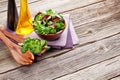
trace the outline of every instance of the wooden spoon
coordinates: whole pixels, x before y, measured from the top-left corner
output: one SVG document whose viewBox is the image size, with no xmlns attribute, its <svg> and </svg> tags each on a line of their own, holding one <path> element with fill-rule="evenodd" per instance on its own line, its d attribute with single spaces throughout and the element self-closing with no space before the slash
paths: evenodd
<svg viewBox="0 0 120 80">
<path fill-rule="evenodd" d="M 32 53 L 28 51 L 26 53 L 22 54 L 21 51 L 21 47 L 17 45 L 11 41 L 0 31 L 0 38 L 6 45 L 10 51 L 13 57 L 19 64 L 23 65 L 27 65 L 32 64 L 32 63 L 34 59 L 34 57 Z"/>
<path fill-rule="evenodd" d="M 19 35 L 15 35 L 5 30 L 0 29 L 1 32 L 6 36 L 14 40 L 19 43 L 23 42 L 24 38 L 25 40 L 24 36 Z"/>
<path fill-rule="evenodd" d="M 19 43 L 23 42 L 24 38 L 25 40 L 24 36 L 16 35 L 10 33 L 10 32 L 0 29 L 1 32 L 6 36 L 14 40 Z M 45 53 L 46 51 L 45 47 L 41 52 L 41 54 Z"/>
</svg>

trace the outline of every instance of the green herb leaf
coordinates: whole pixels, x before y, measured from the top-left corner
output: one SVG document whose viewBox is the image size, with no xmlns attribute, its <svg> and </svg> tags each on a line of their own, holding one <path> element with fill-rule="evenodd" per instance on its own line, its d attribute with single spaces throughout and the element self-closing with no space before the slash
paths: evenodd
<svg viewBox="0 0 120 80">
<path fill-rule="evenodd" d="M 33 24 L 35 26 L 34 30 L 35 28 L 36 33 L 41 35 L 48 34 L 54 34 L 61 30 L 65 28 L 65 24 L 64 24 L 62 15 L 58 14 L 51 9 L 47 10 L 45 12 L 41 13 L 38 15 L 36 15 L 35 20 Z"/>
<path fill-rule="evenodd" d="M 28 50 L 34 54 L 38 54 L 39 53 L 43 50 L 46 44 L 46 41 L 45 40 L 41 40 L 32 38 L 27 38 L 21 43 L 19 43 L 22 48 L 21 47 L 21 52 L 24 53 Z"/>
<path fill-rule="evenodd" d="M 50 48 L 50 46 L 45 46 L 45 49 L 48 51 Z"/>
</svg>

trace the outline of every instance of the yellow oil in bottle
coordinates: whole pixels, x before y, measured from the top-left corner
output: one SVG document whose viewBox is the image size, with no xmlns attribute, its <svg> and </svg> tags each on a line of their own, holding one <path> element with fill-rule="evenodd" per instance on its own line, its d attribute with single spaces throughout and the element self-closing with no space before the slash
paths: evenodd
<svg viewBox="0 0 120 80">
<path fill-rule="evenodd" d="M 33 31 L 32 20 L 28 7 L 27 0 L 20 0 L 20 14 L 17 27 L 16 30 L 16 34 L 22 35 L 26 35 L 31 33 Z"/>
</svg>

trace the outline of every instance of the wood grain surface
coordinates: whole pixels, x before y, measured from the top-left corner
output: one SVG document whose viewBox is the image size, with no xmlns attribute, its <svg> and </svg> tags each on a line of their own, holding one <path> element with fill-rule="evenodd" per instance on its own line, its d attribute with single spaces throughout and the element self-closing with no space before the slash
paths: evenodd
<svg viewBox="0 0 120 80">
<path fill-rule="evenodd" d="M 35 14 L 40 11 L 43 11 L 50 8 L 53 9 L 62 14 L 71 14 L 70 18 L 72 21 L 80 41 L 79 45 L 75 45 L 73 49 L 53 50 L 40 57 L 37 58 L 37 63 L 36 61 L 33 65 L 27 66 L 22 66 L 16 63 L 12 57 L 11 56 L 9 51 L 4 44 L 0 41 L 0 80 L 119 80 L 120 78 L 120 42 L 120 0 L 28 0 L 29 6 L 30 11 L 33 18 Z M 7 15 L 7 0 L 1 0 L 0 3 L 0 24 L 6 25 Z M 19 0 L 16 0 L 16 2 L 19 12 Z"/>
</svg>

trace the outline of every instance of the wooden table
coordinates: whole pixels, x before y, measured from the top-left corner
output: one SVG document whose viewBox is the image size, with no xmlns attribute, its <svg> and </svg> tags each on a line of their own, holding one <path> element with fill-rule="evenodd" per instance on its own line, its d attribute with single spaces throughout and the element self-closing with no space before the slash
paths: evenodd
<svg viewBox="0 0 120 80">
<path fill-rule="evenodd" d="M 74 46 L 74 48 L 72 49 L 55 50 L 48 52 L 44 55 L 40 57 L 37 58 L 37 62 L 29 66 L 22 66 L 16 63 L 14 59 L 11 56 L 9 51 L 6 47 L 1 41 L 0 44 L 0 80 L 120 80 L 120 0 L 28 0 L 29 4 L 29 8 L 32 16 L 33 16 L 39 11 L 43 11 L 47 9 L 53 9 L 62 14 L 68 14 L 72 15 L 70 17 L 75 27 L 78 36 L 80 41 L 79 45 Z M 7 0 L 0 0 L 0 24 L 6 24 L 7 16 Z M 16 0 L 17 5 L 19 10 L 19 0 Z"/>
</svg>

